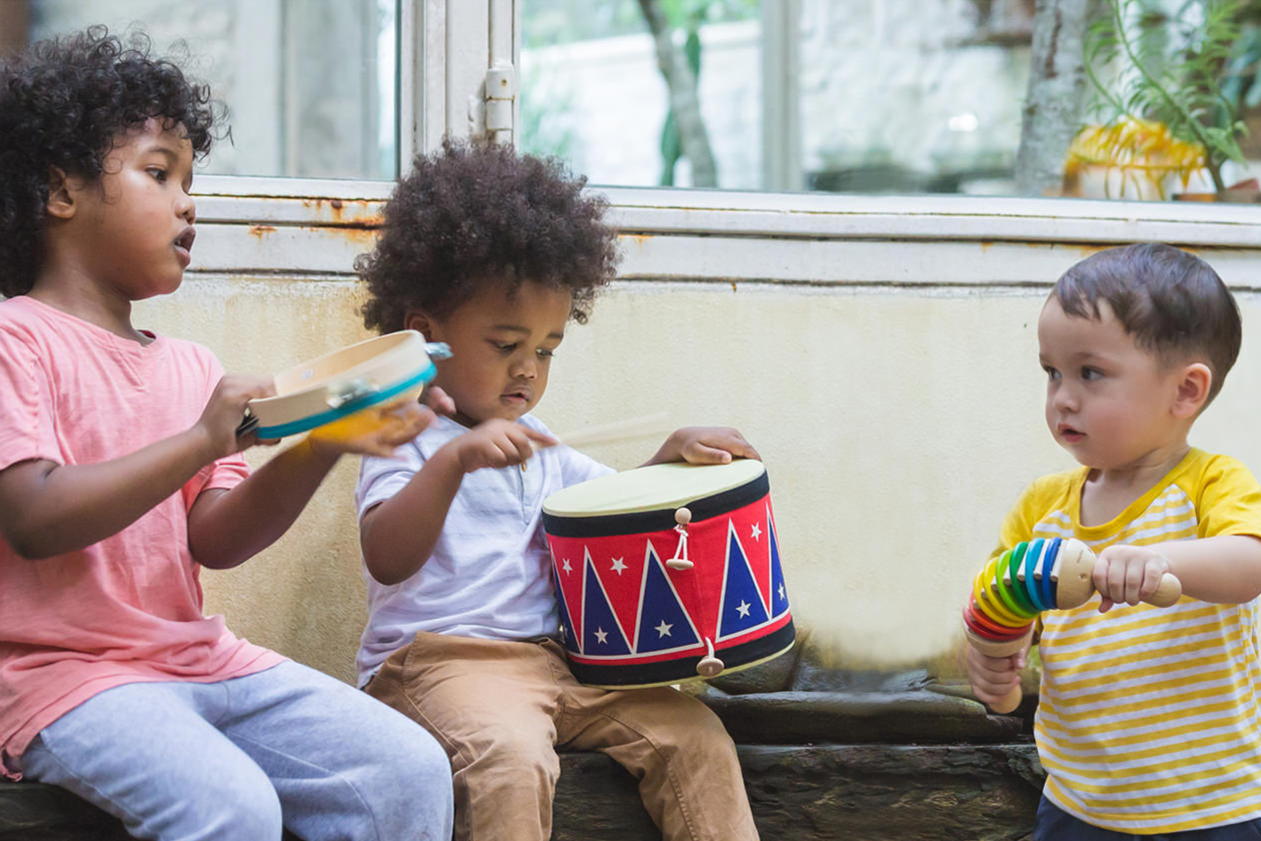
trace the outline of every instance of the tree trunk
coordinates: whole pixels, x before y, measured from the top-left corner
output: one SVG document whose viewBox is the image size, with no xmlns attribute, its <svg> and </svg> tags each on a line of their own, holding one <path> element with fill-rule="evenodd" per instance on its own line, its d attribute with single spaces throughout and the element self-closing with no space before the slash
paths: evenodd
<svg viewBox="0 0 1261 841">
<path fill-rule="evenodd" d="M 639 5 L 653 37 L 660 70 L 666 81 L 669 93 L 670 109 L 673 114 L 683 155 L 690 161 L 693 187 L 717 187 L 716 169 L 708 137 L 700 112 L 696 77 L 688 66 L 684 52 L 675 46 L 666 17 L 659 0 L 639 0 Z"/>
<path fill-rule="evenodd" d="M 1086 79 L 1083 66 L 1084 37 L 1098 0 L 1037 0 L 1035 14 L 1030 74 L 1022 122 L 1021 142 L 1016 160 L 1015 175 L 1018 192 L 1022 195 L 1040 196 L 1061 194 L 1067 151 L 1081 124 Z"/>
</svg>

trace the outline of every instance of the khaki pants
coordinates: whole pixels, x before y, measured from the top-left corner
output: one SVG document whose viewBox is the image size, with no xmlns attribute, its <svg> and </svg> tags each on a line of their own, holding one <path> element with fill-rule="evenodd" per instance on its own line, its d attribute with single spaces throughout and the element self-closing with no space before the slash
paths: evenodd
<svg viewBox="0 0 1261 841">
<path fill-rule="evenodd" d="M 423 725 L 447 751 L 454 773 L 456 841 L 547 841 L 551 833 L 552 799 L 560 768 L 555 746 L 604 752 L 636 776 L 644 805 L 667 841 L 756 841 L 757 837 L 733 744 L 717 717 L 699 701 L 669 688 L 611 691 L 580 685 L 569 671 L 562 647 L 550 640 L 507 642 L 421 632 L 413 643 L 390 656 L 366 691 Z"/>
</svg>

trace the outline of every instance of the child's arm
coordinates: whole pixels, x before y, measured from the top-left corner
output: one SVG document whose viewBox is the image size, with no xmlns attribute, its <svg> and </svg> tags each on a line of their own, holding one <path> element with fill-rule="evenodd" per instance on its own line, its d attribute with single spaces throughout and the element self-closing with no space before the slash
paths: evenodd
<svg viewBox="0 0 1261 841">
<path fill-rule="evenodd" d="M 712 427 L 683 427 L 672 433 L 645 465 L 684 461 L 694 464 L 718 464 L 730 462 L 733 457 L 760 459 L 759 455 L 738 431 L 732 428 Z"/>
<path fill-rule="evenodd" d="M 366 567 L 375 580 L 386 585 L 399 583 L 417 572 L 431 555 L 441 533 L 447 513 L 465 474 L 484 467 L 502 467 L 524 463 L 533 453 L 533 444 L 548 446 L 556 444 L 555 439 L 512 421 L 497 419 L 483 423 L 440 448 L 396 495 L 372 508 L 363 515 L 360 524 L 361 547 Z"/>
<path fill-rule="evenodd" d="M 1116 604 L 1136 604 L 1154 594 L 1163 574 L 1171 573 L 1181 581 L 1183 594 L 1207 602 L 1234 604 L 1247 602 L 1261 594 L 1261 539 L 1249 535 L 1233 534 L 1141 546 L 1113 545 L 1099 552 L 1092 574 L 1093 583 L 1103 599 L 1099 611 L 1106 611 Z"/>
<path fill-rule="evenodd" d="M 189 545 L 192 557 L 205 567 L 223 569 L 238 565 L 273 543 L 292 525 L 336 461 L 345 453 L 358 453 L 388 457 L 402 444 L 414 438 L 436 418 L 431 409 L 413 401 L 376 410 L 384 423 L 352 439 L 323 435 L 319 429 L 313 431 L 301 442 L 276 456 L 232 489 L 209 489 L 200 494 L 189 512 Z M 433 389 L 429 400 L 437 405 L 449 401 L 439 389 Z"/>
<path fill-rule="evenodd" d="M 206 464 L 241 450 L 242 443 L 234 433 L 249 399 L 270 395 L 274 391 L 268 379 L 226 375 L 218 384 L 198 422 L 192 428 L 117 459 L 94 464 L 64 465 L 40 459 L 17 463 L 0 472 L 0 534 L 20 557 L 36 560 L 82 549 L 123 530 L 165 499 L 178 492 Z"/>
</svg>

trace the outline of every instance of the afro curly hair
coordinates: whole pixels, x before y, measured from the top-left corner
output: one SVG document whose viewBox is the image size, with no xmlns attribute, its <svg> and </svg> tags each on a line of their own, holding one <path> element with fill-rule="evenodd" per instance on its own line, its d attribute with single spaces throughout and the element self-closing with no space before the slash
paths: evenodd
<svg viewBox="0 0 1261 841">
<path fill-rule="evenodd" d="M 571 175 L 559 161 L 518 154 L 508 147 L 482 142 L 463 143 L 447 140 L 440 151 L 416 157 L 413 171 L 398 184 L 384 210 L 384 228 L 373 252 L 359 256 L 354 267 L 367 285 L 369 297 L 362 310 L 366 327 L 385 333 L 402 329 L 408 311 L 421 311 L 442 319 L 489 285 L 501 285 L 511 297 L 525 280 L 570 292 L 572 299 L 571 319 L 585 324 L 597 289 L 612 279 L 618 259 L 615 233 L 602 219 L 608 203 L 601 197 L 582 194 L 587 179 Z"/>
<path fill-rule="evenodd" d="M 133 33 L 126 44 L 101 25 L 80 32 L 36 43 L 23 55 L 0 64 L 0 294 L 11 297 L 30 291 L 43 262 L 43 237 L 52 168 L 95 182 L 101 177 L 105 159 L 121 134 L 151 118 L 162 120 L 165 128 L 181 127 L 198 158 L 206 156 L 214 139 L 212 126 L 227 113 L 223 104 L 213 99 L 208 86 L 189 81 L 174 61 L 150 58 L 151 41 L 142 33 Z"/>
</svg>

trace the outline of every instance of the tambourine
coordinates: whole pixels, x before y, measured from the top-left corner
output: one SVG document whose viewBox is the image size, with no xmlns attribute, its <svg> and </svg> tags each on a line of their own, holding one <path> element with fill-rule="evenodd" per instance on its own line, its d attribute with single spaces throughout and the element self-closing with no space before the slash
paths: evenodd
<svg viewBox="0 0 1261 841">
<path fill-rule="evenodd" d="M 449 347 L 443 343 L 428 343 L 418 331 L 404 330 L 366 340 L 290 368 L 275 375 L 275 396 L 249 400 L 246 416 L 238 430 L 238 436 L 254 431 L 259 439 L 276 439 L 339 422 L 355 423 L 354 414 L 382 404 L 417 399 L 423 389 L 437 374 L 432 360 L 450 357 Z"/>
<path fill-rule="evenodd" d="M 1021 652 L 1031 639 L 1034 621 L 1041 611 L 1074 609 L 1085 603 L 1095 592 L 1092 576 L 1096 555 L 1080 540 L 1055 538 L 1024 542 L 990 559 L 974 580 L 972 595 L 963 609 L 963 622 L 969 643 L 980 652 L 990 657 L 1005 657 Z M 1167 607 L 1179 602 L 1182 584 L 1174 575 L 1165 573 L 1155 593 L 1146 601 L 1154 606 Z M 1000 713 L 1012 712 L 1022 700 L 1022 690 L 1017 686 L 991 708 Z"/>
<path fill-rule="evenodd" d="M 793 645 L 795 633 L 788 602 L 765 470 L 760 460 L 736 460 L 724 465 L 659 464 L 602 477 L 565 488 L 544 500 L 543 520 L 552 558 L 563 636 L 572 674 L 582 683 L 610 688 L 634 688 L 699 680 L 750 667 L 782 654 Z"/>
</svg>

